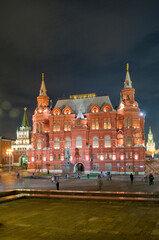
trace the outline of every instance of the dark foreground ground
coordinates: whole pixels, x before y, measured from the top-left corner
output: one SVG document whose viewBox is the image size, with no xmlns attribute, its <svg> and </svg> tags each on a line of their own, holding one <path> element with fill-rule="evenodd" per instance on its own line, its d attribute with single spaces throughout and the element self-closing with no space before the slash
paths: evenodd
<svg viewBox="0 0 159 240">
<path fill-rule="evenodd" d="M 39 240 L 58 240 L 69 239 L 73 240 L 98 239 L 132 240 L 144 240 L 159 239 L 159 207 L 157 204 L 153 204 L 129 202 L 102 202 L 82 201 L 46 199 L 22 199 L 0 204 L 0 240 L 10 240 L 14 239 L 19 240 L 23 239 L 26 240 L 30 239 Z"/>
</svg>

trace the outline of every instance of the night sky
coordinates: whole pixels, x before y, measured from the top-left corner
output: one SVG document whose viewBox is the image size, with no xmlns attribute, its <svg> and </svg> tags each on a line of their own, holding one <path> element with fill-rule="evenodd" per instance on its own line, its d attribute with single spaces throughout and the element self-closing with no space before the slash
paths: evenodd
<svg viewBox="0 0 159 240">
<path fill-rule="evenodd" d="M 36 106 L 36 97 L 38 96 L 41 83 L 41 73 L 45 72 L 45 81 L 48 94 L 55 104 L 58 98 L 67 97 L 72 94 L 78 94 L 95 92 L 98 95 L 108 95 L 114 107 L 119 104 L 119 100 L 120 92 L 123 87 L 126 71 L 126 63 L 130 63 L 130 74 L 133 85 L 136 91 L 136 99 L 139 104 L 140 109 L 146 114 L 146 120 L 145 129 L 147 134 L 149 125 L 152 125 L 152 131 L 158 147 L 159 145 L 159 74 L 159 1 L 151 0 L 119 0 L 114 1 L 102 0 L 66 0 L 8 1 L 7 0 L 0 4 L 1 11 L 0 42 L 0 135 L 5 137 L 16 138 L 16 129 L 21 125 L 23 114 L 23 108 L 28 107 L 27 111 L 30 124 L 32 126 L 32 115 Z"/>
</svg>

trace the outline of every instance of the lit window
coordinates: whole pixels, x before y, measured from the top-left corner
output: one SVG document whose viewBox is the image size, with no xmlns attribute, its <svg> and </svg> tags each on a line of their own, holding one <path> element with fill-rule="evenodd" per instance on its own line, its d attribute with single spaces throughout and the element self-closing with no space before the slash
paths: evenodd
<svg viewBox="0 0 159 240">
<path fill-rule="evenodd" d="M 54 142 L 54 149 L 59 149 L 60 147 L 59 139 L 55 139 Z"/>
<path fill-rule="evenodd" d="M 53 126 L 53 131 L 56 131 L 56 123 L 54 123 Z"/>
<path fill-rule="evenodd" d="M 106 138 L 105 136 L 105 148 L 107 148 L 111 147 L 111 139 L 108 135 Z"/>
<path fill-rule="evenodd" d="M 111 171 L 112 167 L 112 164 L 105 164 L 105 170 L 107 171 Z"/>
<path fill-rule="evenodd" d="M 57 126 L 57 131 L 60 131 L 60 123 L 58 121 Z"/>
<path fill-rule="evenodd" d="M 92 128 L 94 131 L 95 127 L 95 120 L 92 120 Z"/>
<path fill-rule="evenodd" d="M 96 128 L 98 131 L 99 127 L 99 122 L 100 121 L 96 120 Z"/>
<path fill-rule="evenodd" d="M 64 125 L 64 131 L 67 131 L 67 122 L 65 122 Z"/>
<path fill-rule="evenodd" d="M 131 136 L 127 136 L 129 137 L 126 137 L 126 146 L 128 147 L 132 146 L 132 140 Z"/>
<path fill-rule="evenodd" d="M 42 145 L 41 140 L 38 140 L 37 143 L 37 149 L 41 149 L 42 147 Z"/>
<path fill-rule="evenodd" d="M 94 137 L 93 140 L 93 148 L 98 148 L 99 146 L 99 142 L 98 137 Z"/>
<path fill-rule="evenodd" d="M 82 138 L 81 137 L 77 137 L 76 140 L 76 147 L 78 148 L 82 148 Z"/>
<path fill-rule="evenodd" d="M 99 164 L 93 164 L 93 169 L 94 171 L 98 171 L 99 169 Z"/>
<path fill-rule="evenodd" d="M 68 122 L 68 131 L 71 131 L 71 122 Z"/>
<path fill-rule="evenodd" d="M 104 129 L 107 129 L 107 121 L 108 120 L 104 119 Z"/>
<path fill-rule="evenodd" d="M 111 121 L 112 120 L 108 119 L 108 129 L 111 129 Z"/>
<path fill-rule="evenodd" d="M 65 148 L 70 148 L 71 144 L 71 142 L 70 138 L 66 138 L 65 143 Z"/>
</svg>

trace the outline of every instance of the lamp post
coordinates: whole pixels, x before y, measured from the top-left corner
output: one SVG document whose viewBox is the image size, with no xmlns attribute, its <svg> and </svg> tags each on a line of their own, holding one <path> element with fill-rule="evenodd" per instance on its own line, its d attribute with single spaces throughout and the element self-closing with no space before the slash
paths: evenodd
<svg viewBox="0 0 159 240">
<path fill-rule="evenodd" d="M 11 158 L 13 150 L 12 149 L 8 149 L 7 148 L 6 153 L 9 157 L 9 174 L 11 174 Z"/>
</svg>

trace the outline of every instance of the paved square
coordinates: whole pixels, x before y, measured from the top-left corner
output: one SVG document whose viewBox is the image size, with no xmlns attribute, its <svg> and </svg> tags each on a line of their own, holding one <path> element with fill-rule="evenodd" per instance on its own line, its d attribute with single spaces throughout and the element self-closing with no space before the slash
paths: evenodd
<svg viewBox="0 0 159 240">
<path fill-rule="evenodd" d="M 0 205 L 0 211 L 1 215 L 0 220 L 0 240 L 10 240 L 14 239 L 19 240 L 23 239 L 25 240 L 32 239 L 36 240 L 61 239 L 83 240 L 90 239 L 120 239 L 125 240 L 130 239 L 139 240 L 137 239 L 144 240 L 159 239 L 159 207 L 157 204 L 153 204 L 128 202 L 98 202 L 84 201 L 62 200 L 40 199 L 22 199 L 17 201 L 7 202 Z"/>
</svg>

